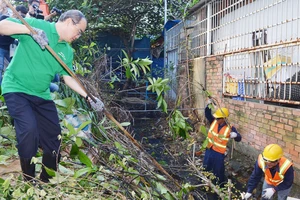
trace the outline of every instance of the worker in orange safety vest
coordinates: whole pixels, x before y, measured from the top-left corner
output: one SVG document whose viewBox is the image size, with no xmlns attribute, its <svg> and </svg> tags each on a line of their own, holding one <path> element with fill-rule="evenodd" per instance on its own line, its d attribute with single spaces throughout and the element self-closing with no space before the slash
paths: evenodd
<svg viewBox="0 0 300 200">
<path fill-rule="evenodd" d="M 292 187 L 293 182 L 294 178 L 294 170 L 291 161 L 284 157 L 283 156 L 283 150 L 279 145 L 275 144 L 268 144 L 265 148 L 262 154 L 259 155 L 255 165 L 254 169 L 248 182 L 247 191 L 248 192 L 244 195 L 244 199 L 249 199 L 252 195 L 253 190 L 255 189 L 261 178 L 264 173 L 265 177 L 263 185 L 262 198 L 263 200 L 268 199 L 272 199 L 273 195 L 277 192 L 278 200 L 285 200 L 289 194 Z"/>
<path fill-rule="evenodd" d="M 211 110 L 209 105 L 213 102 L 209 98 L 208 104 L 205 109 L 205 115 L 210 124 L 210 129 L 209 129 L 207 138 L 208 140 L 208 144 L 205 152 L 205 156 L 203 162 L 203 166 L 206 171 L 211 171 L 217 177 L 217 181 L 214 183 L 219 183 L 222 187 L 225 182 L 225 167 L 224 163 L 226 148 L 228 142 L 231 137 L 237 142 L 241 141 L 242 138 L 234 126 L 229 126 L 224 119 L 229 117 L 229 112 L 227 108 L 219 108 L 212 116 Z"/>
</svg>

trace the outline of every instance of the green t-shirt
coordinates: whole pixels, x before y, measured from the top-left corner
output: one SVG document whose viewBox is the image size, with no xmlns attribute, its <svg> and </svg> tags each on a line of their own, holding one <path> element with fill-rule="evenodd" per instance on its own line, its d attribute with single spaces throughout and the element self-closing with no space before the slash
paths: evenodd
<svg viewBox="0 0 300 200">
<path fill-rule="evenodd" d="M 11 37 L 18 39 L 19 43 L 14 56 L 4 74 L 2 85 L 2 94 L 14 92 L 20 92 L 40 97 L 47 100 L 51 99 L 49 86 L 54 77 L 55 74 L 68 75 L 68 73 L 47 49 L 43 50 L 39 46 L 30 35 L 26 34 L 16 34 Z M 46 34 L 49 40 L 49 45 L 69 68 L 72 70 L 73 50 L 67 42 L 59 42 L 59 36 L 55 27 L 55 23 L 50 23 L 46 21 L 33 18 L 25 18 L 26 21 L 33 27 L 43 30 Z M 9 18 L 10 20 L 21 24 L 20 20 Z"/>
</svg>

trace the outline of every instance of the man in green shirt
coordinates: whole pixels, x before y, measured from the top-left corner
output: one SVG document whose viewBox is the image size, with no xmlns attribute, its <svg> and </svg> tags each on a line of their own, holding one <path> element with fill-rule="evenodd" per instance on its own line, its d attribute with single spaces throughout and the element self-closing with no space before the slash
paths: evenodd
<svg viewBox="0 0 300 200">
<path fill-rule="evenodd" d="M 16 19 L 9 18 L 0 22 L 0 35 L 9 35 L 19 40 L 19 44 L 13 58 L 4 75 L 2 85 L 2 95 L 4 96 L 9 113 L 14 120 L 17 142 L 17 146 L 24 178 L 27 181 L 31 181 L 35 175 L 35 165 L 31 163 L 32 157 L 36 155 L 39 144 L 43 150 L 43 156 L 42 161 L 44 166 L 56 170 L 60 155 L 60 141 L 58 138 L 61 132 L 57 111 L 54 103 L 51 98 L 50 94 L 49 85 L 55 74 L 59 74 L 63 76 L 64 82 L 72 89 L 83 97 L 87 97 L 87 94 L 76 81 L 59 63 L 45 47 L 48 44 L 57 54 L 68 67 L 72 70 L 73 51 L 69 44 L 67 44 L 79 38 L 86 28 L 87 24 L 85 16 L 79 10 L 69 10 L 61 15 L 57 23 L 50 23 L 46 21 L 33 18 L 24 19 L 33 27 L 37 34 L 31 34 L 28 28 Z M 92 107 L 97 111 L 103 110 L 103 104 L 98 98 L 95 104 L 88 98 Z M 49 176 L 43 167 L 40 179 L 45 182 L 49 182 Z"/>
</svg>

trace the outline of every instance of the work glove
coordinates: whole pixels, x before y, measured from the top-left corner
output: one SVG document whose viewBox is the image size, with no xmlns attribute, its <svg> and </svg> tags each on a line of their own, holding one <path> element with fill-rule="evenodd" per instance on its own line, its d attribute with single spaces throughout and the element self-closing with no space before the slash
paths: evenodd
<svg viewBox="0 0 300 200">
<path fill-rule="evenodd" d="M 252 194 L 247 192 L 247 193 L 244 192 L 240 195 L 242 195 L 242 199 L 244 200 L 248 200 L 252 195 Z"/>
<path fill-rule="evenodd" d="M 214 108 L 213 107 L 214 104 L 215 106 L 213 99 L 209 98 L 207 101 L 207 105 L 206 106 L 210 109 Z"/>
<path fill-rule="evenodd" d="M 268 189 L 264 189 L 263 192 L 265 192 L 262 196 L 263 198 L 270 199 L 273 195 L 275 193 L 275 189 L 273 188 L 266 188 Z"/>
<path fill-rule="evenodd" d="M 236 138 L 237 137 L 237 133 L 235 132 L 231 132 L 230 134 L 230 138 Z"/>
<path fill-rule="evenodd" d="M 45 49 L 45 46 L 48 45 L 49 40 L 48 39 L 46 33 L 42 30 L 37 28 L 33 28 L 36 33 L 37 34 L 33 34 L 32 31 L 30 34 L 35 41 L 40 45 L 41 49 Z"/>
<path fill-rule="evenodd" d="M 213 102 L 213 100 L 209 98 L 207 101 L 207 105 L 214 103 Z"/>
<path fill-rule="evenodd" d="M 95 103 L 91 98 L 89 98 L 89 102 L 93 110 L 98 111 L 103 111 L 104 107 L 104 106 L 103 102 L 99 99 L 95 97 L 96 101 Z"/>
</svg>

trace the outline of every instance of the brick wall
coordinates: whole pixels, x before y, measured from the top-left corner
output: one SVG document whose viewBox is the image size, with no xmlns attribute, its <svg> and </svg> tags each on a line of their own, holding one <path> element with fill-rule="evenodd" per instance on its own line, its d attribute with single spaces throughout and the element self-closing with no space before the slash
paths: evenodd
<svg viewBox="0 0 300 200">
<path fill-rule="evenodd" d="M 271 105 L 249 102 L 239 101 L 228 98 L 223 98 L 222 95 L 222 73 L 223 57 L 211 57 L 206 59 L 205 63 L 206 67 L 206 87 L 209 92 L 211 92 L 212 96 L 217 98 L 221 106 L 229 108 L 230 114 L 229 120 L 231 124 L 233 124 L 242 135 L 242 142 L 237 143 L 237 149 L 249 155 L 254 159 L 256 159 L 258 154 L 263 150 L 266 145 L 273 143 L 277 143 L 283 148 L 286 157 L 292 160 L 297 173 L 295 183 L 300 184 L 299 169 L 300 171 L 300 109 L 289 108 Z"/>
</svg>

